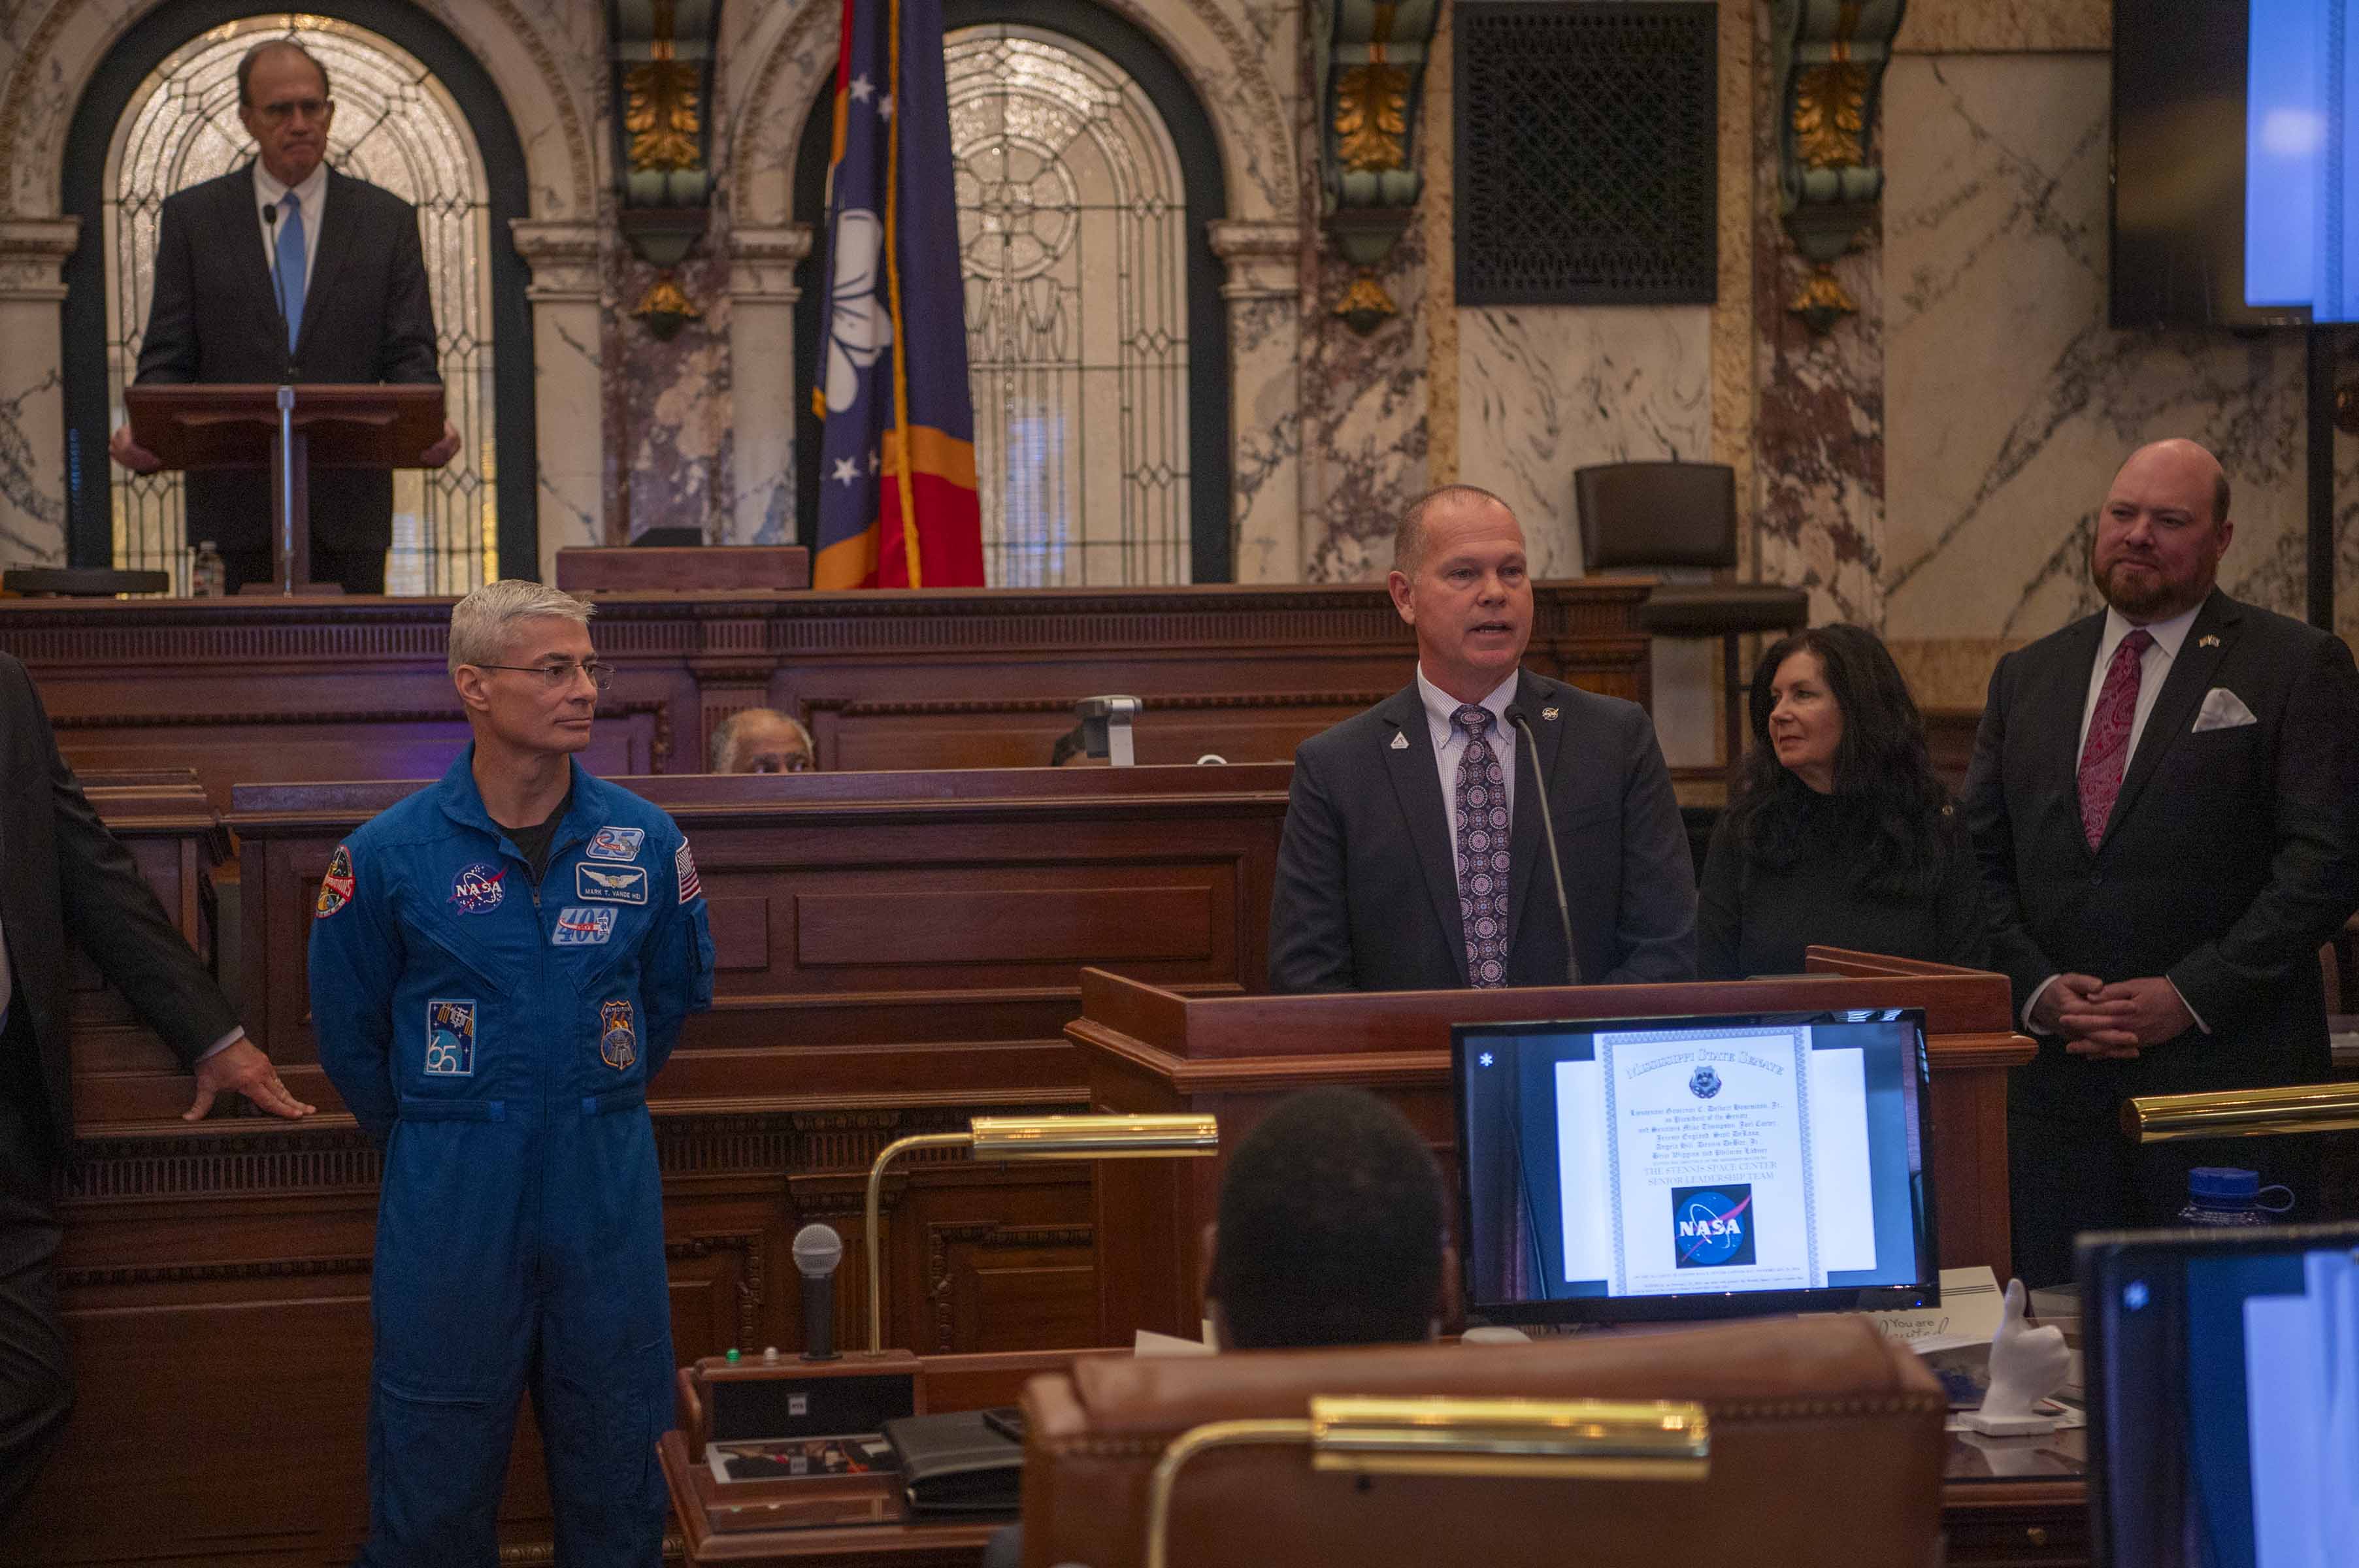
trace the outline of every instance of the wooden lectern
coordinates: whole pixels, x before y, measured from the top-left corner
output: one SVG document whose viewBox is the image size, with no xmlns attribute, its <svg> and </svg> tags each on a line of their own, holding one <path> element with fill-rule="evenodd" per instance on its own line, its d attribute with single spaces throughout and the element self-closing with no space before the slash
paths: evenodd
<svg viewBox="0 0 2359 1568">
<path fill-rule="evenodd" d="M 174 470 L 269 468 L 272 484 L 276 580 L 270 585 L 248 584 L 244 592 L 341 593 L 341 586 L 310 581 L 309 464 L 342 467 L 425 468 L 421 455 L 442 438 L 445 417 L 444 388 L 439 384 L 135 384 L 125 392 L 133 438 Z"/>
<path fill-rule="evenodd" d="M 1196 1337 L 1203 1299 L 1202 1232 L 1214 1215 L 1225 1156 L 1279 1098 L 1300 1088 L 1337 1085 L 1366 1087 L 1396 1104 L 1428 1140 L 1454 1190 L 1457 1161 L 1449 1030 L 1454 1022 L 1688 1016 L 1711 1013 L 1918 1007 L 1926 1010 L 1931 1088 L 1931 1160 L 1940 1265 L 1989 1264 L 2003 1281 L 2011 1270 L 2006 1120 L 2006 1069 L 2031 1060 L 2036 1044 L 2014 1032 L 2008 981 L 1999 974 L 1812 946 L 1808 975 L 1730 982 L 1291 996 L 1192 997 L 1092 968 L 1082 974 L 1083 1016 L 1065 1030 L 1084 1055 L 1093 1112 L 1209 1112 L 1218 1117 L 1223 1154 L 1218 1160 L 1098 1166 L 1094 1178 L 1102 1343 L 1125 1342 L 1137 1327 Z"/>
</svg>

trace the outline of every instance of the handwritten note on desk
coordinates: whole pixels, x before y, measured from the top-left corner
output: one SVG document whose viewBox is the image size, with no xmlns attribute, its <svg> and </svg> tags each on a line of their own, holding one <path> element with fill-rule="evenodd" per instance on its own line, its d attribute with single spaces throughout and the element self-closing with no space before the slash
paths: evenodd
<svg viewBox="0 0 2359 1568">
<path fill-rule="evenodd" d="M 1988 1345 L 1997 1330 L 2005 1309 L 2003 1292 L 1989 1266 L 1944 1270 L 1940 1271 L 1941 1303 L 1939 1307 L 1868 1314 L 1888 1337 L 1899 1339 L 1924 1354 L 1971 1344 Z"/>
</svg>

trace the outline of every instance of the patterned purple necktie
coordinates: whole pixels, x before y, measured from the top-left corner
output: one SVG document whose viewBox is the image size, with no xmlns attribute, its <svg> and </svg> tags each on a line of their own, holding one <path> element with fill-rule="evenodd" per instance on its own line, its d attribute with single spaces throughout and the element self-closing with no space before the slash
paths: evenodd
<svg viewBox="0 0 2359 1568">
<path fill-rule="evenodd" d="M 1495 988 L 1506 985 L 1509 872 L 1509 820 L 1502 766 L 1484 735 L 1495 720 L 1491 711 L 1471 703 L 1456 709 L 1451 721 L 1469 737 L 1458 765 L 1454 793 L 1459 892 L 1470 980 L 1475 988 Z"/>
<path fill-rule="evenodd" d="M 2097 849 L 2121 788 L 2141 683 L 2143 652 L 2155 642 L 2146 629 L 2133 629 L 2118 646 L 2111 661 L 2092 715 L 2078 769 L 2077 778 L 2082 828 L 2091 850 Z"/>
</svg>

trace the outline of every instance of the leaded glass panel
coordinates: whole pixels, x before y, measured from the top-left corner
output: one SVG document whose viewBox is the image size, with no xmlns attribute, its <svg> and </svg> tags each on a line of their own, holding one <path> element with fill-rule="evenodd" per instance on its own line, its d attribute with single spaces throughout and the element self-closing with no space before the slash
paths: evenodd
<svg viewBox="0 0 2359 1568">
<path fill-rule="evenodd" d="M 948 82 L 987 580 L 995 586 L 1184 583 L 1190 566 L 1185 192 L 1179 159 L 1164 123 L 1142 88 L 1115 64 L 1069 37 L 1018 26 L 995 25 L 954 29 L 947 37 Z"/>
</svg>

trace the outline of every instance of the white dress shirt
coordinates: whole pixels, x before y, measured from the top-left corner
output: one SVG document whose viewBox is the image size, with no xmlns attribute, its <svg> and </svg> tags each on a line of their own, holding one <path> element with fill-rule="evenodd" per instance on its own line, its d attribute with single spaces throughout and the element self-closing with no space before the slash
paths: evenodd
<svg viewBox="0 0 2359 1568">
<path fill-rule="evenodd" d="M 304 287 L 308 295 L 322 228 L 328 168 L 324 159 L 300 185 L 292 188 L 301 207 L 305 246 Z M 277 228 L 264 213 L 277 206 L 289 189 L 267 172 L 258 157 L 252 167 L 256 197 L 256 218 L 266 253 L 266 265 L 276 277 Z M 287 221 L 282 213 L 279 222 Z"/>
<path fill-rule="evenodd" d="M 2145 626 L 2153 641 L 2141 656 L 2139 687 L 2132 725 L 2124 752 L 2124 771 L 2136 752 L 2155 702 L 2196 615 L 2200 612 L 2201 604 L 2178 616 Z M 2110 609 L 2090 677 L 2074 758 L 2075 775 L 2092 719 L 2114 654 L 2134 627 L 2117 610 Z"/>
<path fill-rule="evenodd" d="M 2152 641 L 2140 656 L 2140 686 L 2123 758 L 2124 775 L 2136 754 L 2157 697 L 2201 608 L 2201 603 L 2177 616 L 2145 626 Z M 2089 681 L 2082 721 L 2072 760 L 2076 779 L 2091 721 L 2115 653 L 2134 627 L 2117 609 L 2109 608 Z M 2052 974 L 2030 993 L 2021 1016 L 2027 1030 L 2031 1030 L 2032 1011 L 2057 977 Z M 2210 1034 L 2209 1027 L 2181 994 L 2181 1000 L 2201 1030 Z"/>
<path fill-rule="evenodd" d="M 1455 788 L 1460 763 L 1467 743 L 1466 733 L 1452 721 L 1461 703 L 1430 681 L 1420 665 L 1417 676 L 1419 691 L 1428 716 L 1442 797 L 1454 846 L 1456 839 Z M 1519 737 L 1504 716 L 1513 703 L 1521 672 L 1517 668 L 1478 704 L 1492 712 L 1495 721 L 1484 736 L 1503 770 L 1506 802 L 1512 820 L 1516 785 L 1515 749 Z"/>
</svg>

